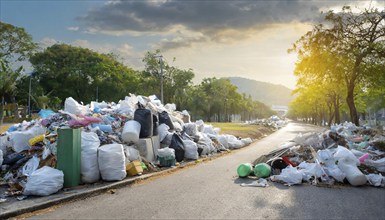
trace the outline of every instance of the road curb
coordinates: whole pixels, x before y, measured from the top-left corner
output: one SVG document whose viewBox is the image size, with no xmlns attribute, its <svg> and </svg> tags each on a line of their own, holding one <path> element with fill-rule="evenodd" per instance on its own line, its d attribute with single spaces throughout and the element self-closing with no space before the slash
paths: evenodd
<svg viewBox="0 0 385 220">
<path fill-rule="evenodd" d="M 106 182 L 106 185 L 89 189 L 71 194 L 64 194 L 67 192 L 64 190 L 60 191 L 59 195 L 62 194 L 61 198 L 56 198 L 46 201 L 42 202 L 23 208 L 18 208 L 13 210 L 5 211 L 2 213 L 0 213 L 0 219 L 6 219 L 28 213 L 40 210 L 64 203 L 83 199 L 88 197 L 92 197 L 108 191 L 108 190 L 122 188 L 126 186 L 130 185 L 139 181 L 162 175 L 167 173 L 171 173 L 184 168 L 192 166 L 197 164 L 215 159 L 225 155 L 229 154 L 229 151 L 224 153 L 220 153 L 204 158 L 200 158 L 199 160 L 191 161 L 185 163 L 178 166 L 168 168 L 164 170 L 146 174 L 121 180 L 121 181 L 109 183 L 110 182 Z"/>
</svg>

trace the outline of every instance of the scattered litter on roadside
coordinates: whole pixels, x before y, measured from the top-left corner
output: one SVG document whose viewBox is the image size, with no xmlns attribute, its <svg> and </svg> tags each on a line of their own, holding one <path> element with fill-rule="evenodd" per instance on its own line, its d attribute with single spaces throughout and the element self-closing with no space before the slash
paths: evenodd
<svg viewBox="0 0 385 220">
<path fill-rule="evenodd" d="M 154 96 L 147 97 L 131 94 L 117 103 L 93 102 L 87 105 L 80 104 L 74 99 L 70 97 L 65 100 L 64 109 L 57 112 L 42 109 L 39 113 L 40 118 L 13 125 L 4 133 L 0 135 L 0 181 L 9 187 L 2 196 L 18 196 L 19 201 L 25 199 L 27 195 L 46 196 L 57 192 L 66 186 L 66 171 L 59 170 L 60 142 L 60 131 L 66 129 L 80 129 L 79 153 L 73 153 L 73 157 L 79 157 L 80 171 L 80 181 L 83 185 L 100 181 L 119 181 L 127 177 L 140 175 L 151 172 L 155 172 L 191 161 L 200 162 L 200 158 L 208 157 L 221 152 L 240 148 L 248 145 L 254 141 L 250 138 L 241 139 L 231 135 L 219 134 L 219 129 L 200 120 L 191 123 L 190 114 L 185 110 L 177 112 L 175 104 L 168 104 L 164 105 Z"/>
<path fill-rule="evenodd" d="M 281 145 L 278 149 L 271 152 L 258 158 L 251 164 L 245 163 L 239 165 L 237 170 L 239 178 L 243 178 L 253 174 L 258 177 L 268 178 L 269 181 L 282 183 L 289 186 L 307 182 L 313 185 L 324 185 L 347 184 L 355 186 L 371 185 L 377 187 L 385 187 L 385 151 L 384 146 L 385 132 L 382 130 L 364 127 L 358 127 L 351 123 L 345 122 L 345 123 L 331 126 L 330 130 L 327 130 L 321 133 L 312 133 L 300 134 L 292 140 Z M 250 172 L 254 168 L 254 173 Z"/>
</svg>

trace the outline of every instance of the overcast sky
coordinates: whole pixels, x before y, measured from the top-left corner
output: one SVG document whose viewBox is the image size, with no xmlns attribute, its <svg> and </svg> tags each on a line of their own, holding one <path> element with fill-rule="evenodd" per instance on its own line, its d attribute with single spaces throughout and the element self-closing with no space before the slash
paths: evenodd
<svg viewBox="0 0 385 220">
<path fill-rule="evenodd" d="M 211 77 L 238 76 L 276 84 L 281 84 L 291 88 L 295 88 L 295 79 L 293 75 L 294 64 L 296 60 L 296 54 L 287 54 L 287 50 L 301 36 L 312 29 L 312 25 L 322 20 L 321 11 L 340 10 L 343 5 L 349 5 L 355 8 L 363 8 L 371 6 L 383 9 L 385 5 L 385 0 L 370 1 L 308 0 L 304 1 L 294 0 L 249 0 L 245 1 L 229 0 L 137 0 L 108 1 L 98 0 L 87 1 L 83 0 L 70 0 L 64 1 L 50 0 L 0 0 L 0 15 L 1 21 L 25 28 L 43 48 L 60 42 L 89 48 L 99 52 L 119 54 L 125 64 L 135 69 L 143 69 L 142 59 L 146 51 L 153 51 L 159 48 L 167 62 L 182 69 L 193 69 L 196 75 L 194 82 L 199 83 L 204 77 Z"/>
</svg>

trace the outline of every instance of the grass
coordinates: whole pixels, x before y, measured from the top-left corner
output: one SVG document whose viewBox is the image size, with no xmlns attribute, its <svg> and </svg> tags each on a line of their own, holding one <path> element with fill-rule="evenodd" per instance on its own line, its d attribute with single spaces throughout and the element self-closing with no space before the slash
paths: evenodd
<svg viewBox="0 0 385 220">
<path fill-rule="evenodd" d="M 1 125 L 3 126 L 0 127 L 0 134 L 1 134 L 6 131 L 8 130 L 8 128 L 13 124 L 5 123 Z"/>
<path fill-rule="evenodd" d="M 215 127 L 220 128 L 220 134 L 230 134 L 238 137 L 245 138 L 249 137 L 253 139 L 259 139 L 265 136 L 274 132 L 274 129 L 272 128 L 259 125 L 254 125 L 238 123 L 229 123 L 217 122 L 213 123 L 207 122 L 205 123 L 210 124 Z"/>
</svg>

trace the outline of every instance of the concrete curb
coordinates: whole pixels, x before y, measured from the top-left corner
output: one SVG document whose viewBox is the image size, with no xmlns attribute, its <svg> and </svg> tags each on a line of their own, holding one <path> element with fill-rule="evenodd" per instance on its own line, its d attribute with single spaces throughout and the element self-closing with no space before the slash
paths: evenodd
<svg viewBox="0 0 385 220">
<path fill-rule="evenodd" d="M 127 178 L 117 182 L 106 182 L 101 186 L 96 186 L 95 188 L 87 189 L 81 189 L 78 193 L 75 188 L 72 194 L 68 195 L 65 190 L 61 190 L 59 193 L 51 195 L 52 200 L 49 196 L 39 198 L 45 198 L 45 201 L 37 202 L 32 205 L 25 207 L 17 207 L 0 213 L 0 219 L 5 219 L 21 215 L 27 213 L 36 211 L 67 202 L 75 201 L 81 199 L 98 195 L 112 189 L 116 189 L 125 187 L 139 181 L 148 179 L 154 177 L 159 176 L 166 173 L 171 173 L 183 168 L 195 165 L 195 164 L 203 162 L 212 160 L 225 155 L 229 154 L 230 152 L 223 152 L 205 158 L 201 158 L 196 161 L 190 161 L 183 164 L 179 166 L 171 167 L 167 169 L 161 171 L 150 173 L 135 177 Z M 52 198 L 52 196 L 61 196 L 58 198 Z M 71 193 L 71 189 L 68 191 Z"/>
</svg>

